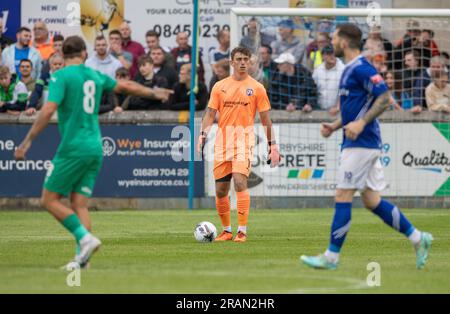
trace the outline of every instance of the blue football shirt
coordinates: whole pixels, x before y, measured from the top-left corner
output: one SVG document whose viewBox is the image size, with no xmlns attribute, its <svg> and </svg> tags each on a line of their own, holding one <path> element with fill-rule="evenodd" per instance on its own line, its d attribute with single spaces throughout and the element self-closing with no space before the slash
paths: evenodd
<svg viewBox="0 0 450 314">
<path fill-rule="evenodd" d="M 21 73 L 20 75 L 19 69 L 20 61 L 24 59 L 28 59 L 30 48 L 28 47 L 21 49 L 17 49 L 19 48 L 15 47 L 15 58 L 14 63 L 15 61 L 15 67 L 16 73 L 18 76 L 20 80 L 21 77 Z"/>
<path fill-rule="evenodd" d="M 372 106 L 377 97 L 389 90 L 380 74 L 376 70 L 367 60 L 366 58 L 361 55 L 356 58 L 347 64 L 341 77 L 339 89 L 340 102 L 342 122 L 343 126 L 353 121 L 361 119 Z M 342 149 L 346 148 L 355 147 L 374 149 L 380 149 L 382 144 L 379 123 L 376 119 L 365 126 L 364 130 L 355 141 L 348 139 L 343 133 L 343 140 Z"/>
</svg>

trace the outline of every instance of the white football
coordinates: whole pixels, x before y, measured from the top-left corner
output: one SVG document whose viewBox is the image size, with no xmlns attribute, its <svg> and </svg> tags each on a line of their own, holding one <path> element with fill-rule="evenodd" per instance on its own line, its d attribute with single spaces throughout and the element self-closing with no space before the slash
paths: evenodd
<svg viewBox="0 0 450 314">
<path fill-rule="evenodd" d="M 205 221 L 197 224 L 194 231 L 194 235 L 195 239 L 199 242 L 213 242 L 217 235 L 217 230 L 215 226 L 210 222 Z"/>
</svg>

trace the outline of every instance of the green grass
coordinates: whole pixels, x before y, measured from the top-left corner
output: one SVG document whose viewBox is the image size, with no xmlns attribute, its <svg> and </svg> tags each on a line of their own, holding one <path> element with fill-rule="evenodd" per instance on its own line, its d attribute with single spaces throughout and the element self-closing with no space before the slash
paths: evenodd
<svg viewBox="0 0 450 314">
<path fill-rule="evenodd" d="M 420 271 L 415 269 L 415 254 L 408 240 L 382 223 L 379 218 L 359 208 L 353 211 L 352 225 L 343 250 L 340 267 L 335 271 L 311 270 L 300 264 L 298 259 L 301 254 L 315 254 L 323 251 L 327 246 L 333 210 L 251 210 L 248 243 L 238 244 L 229 242 L 204 244 L 194 242 L 193 233 L 196 222 L 208 220 L 219 226 L 219 220 L 213 210 L 142 211 L 98 212 L 92 213 L 94 233 L 103 240 L 103 248 L 95 255 L 90 269 L 81 273 L 81 287 L 69 288 L 66 284 L 66 273 L 58 269 L 71 259 L 74 253 L 74 243 L 72 237 L 45 212 L 0 212 L 0 293 L 248 293 L 450 293 L 450 210 L 403 210 L 409 219 L 419 228 L 433 233 L 435 239 L 427 267 Z M 381 266 L 381 287 L 369 288 L 366 284 L 366 278 L 369 273 L 366 268 L 369 262 L 378 262 Z M 236 222 L 236 215 L 233 211 L 232 222 Z"/>
</svg>

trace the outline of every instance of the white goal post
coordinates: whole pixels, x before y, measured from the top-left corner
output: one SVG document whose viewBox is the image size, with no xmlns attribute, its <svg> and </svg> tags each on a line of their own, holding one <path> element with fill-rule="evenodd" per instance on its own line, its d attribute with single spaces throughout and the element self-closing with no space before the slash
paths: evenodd
<svg viewBox="0 0 450 314">
<path fill-rule="evenodd" d="M 326 197 L 332 197 L 334 193 L 342 136 L 340 132 L 325 140 L 320 135 L 320 122 L 333 120 L 336 116 L 335 108 L 329 106 L 337 97 L 340 77 L 336 74 L 328 74 L 343 65 L 341 60 L 332 64 L 330 53 L 331 34 L 337 25 L 348 22 L 359 26 L 363 34 L 361 51 L 383 77 L 393 96 L 393 105 L 382 117 L 382 151 L 381 160 L 389 187 L 382 193 L 389 197 L 412 199 L 415 205 L 407 205 L 430 207 L 450 197 L 450 138 L 449 115 L 442 112 L 450 108 L 450 97 L 438 95 L 436 84 L 429 89 L 430 101 L 426 98 L 426 88 L 436 81 L 441 86 L 446 74 L 450 77 L 450 9 L 396 9 L 370 8 L 360 9 L 338 8 L 240 8 L 230 9 L 230 45 L 232 49 L 242 44 L 251 50 L 250 74 L 265 86 L 272 106 L 274 117 L 278 117 L 276 134 L 280 134 L 280 153 L 285 157 L 276 171 L 266 173 L 263 161 L 266 150 L 262 139 L 257 146 L 261 156 L 252 163 L 252 174 L 249 178 L 249 187 L 253 196 L 269 199 L 276 198 L 281 207 L 301 207 L 299 200 L 307 202 L 318 200 L 320 207 L 326 206 L 319 202 Z M 330 72 L 324 71 L 322 53 L 327 57 Z M 214 196 L 214 182 L 210 177 L 208 195 Z M 294 40 L 286 41 L 286 28 L 290 28 Z M 261 133 L 258 138 L 264 139 L 265 134 Z M 423 111 L 419 115 L 415 108 Z"/>
</svg>

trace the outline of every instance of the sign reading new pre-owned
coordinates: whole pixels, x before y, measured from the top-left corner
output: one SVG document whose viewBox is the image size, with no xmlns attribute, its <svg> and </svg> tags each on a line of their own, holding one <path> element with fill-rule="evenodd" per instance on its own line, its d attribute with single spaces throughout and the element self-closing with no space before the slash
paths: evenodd
<svg viewBox="0 0 450 314">
<path fill-rule="evenodd" d="M 175 126 L 168 125 L 148 126 L 124 125 L 122 126 L 102 126 L 104 155 L 104 162 L 94 190 L 94 197 L 186 197 L 189 183 L 188 176 L 188 158 L 183 158 L 189 150 L 189 141 L 182 137 L 172 135 Z M 24 162 L 17 162 L 13 160 L 13 152 L 28 130 L 30 126 L 18 125 L 2 125 L 0 129 L 0 190 L 0 196 L 15 197 L 38 197 L 41 193 L 43 181 L 59 142 L 59 138 L 56 125 L 51 125 L 38 137 Z M 195 188 L 195 197 L 204 196 L 204 171 L 202 162 L 195 162 L 196 177 Z"/>
</svg>

